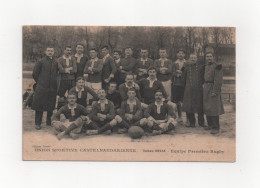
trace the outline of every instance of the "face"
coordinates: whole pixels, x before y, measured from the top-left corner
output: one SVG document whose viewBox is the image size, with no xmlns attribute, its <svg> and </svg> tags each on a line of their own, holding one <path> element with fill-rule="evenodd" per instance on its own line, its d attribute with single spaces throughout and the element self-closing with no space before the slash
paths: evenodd
<svg viewBox="0 0 260 188">
<path fill-rule="evenodd" d="M 197 61 L 197 56 L 195 54 L 191 54 L 190 57 L 190 59 L 189 59 L 192 63 L 196 63 Z"/>
<path fill-rule="evenodd" d="M 134 99 L 136 95 L 135 91 L 128 91 L 127 94 L 129 99 Z"/>
<path fill-rule="evenodd" d="M 148 57 L 148 50 L 141 50 L 140 54 L 141 52 L 141 57 L 145 59 L 146 58 Z"/>
<path fill-rule="evenodd" d="M 102 55 L 105 56 L 107 55 L 109 51 L 107 50 L 109 49 L 103 48 L 101 51 Z"/>
<path fill-rule="evenodd" d="M 49 57 L 53 57 L 54 53 L 54 48 L 47 48 L 45 52 L 45 54 Z"/>
<path fill-rule="evenodd" d="M 148 71 L 148 74 L 150 78 L 156 78 L 156 74 L 157 74 L 156 70 L 152 69 Z"/>
<path fill-rule="evenodd" d="M 74 95 L 68 95 L 68 104 L 73 105 L 76 103 L 76 96 Z"/>
<path fill-rule="evenodd" d="M 66 48 L 64 52 L 66 56 L 70 56 L 71 54 L 71 48 Z"/>
<path fill-rule="evenodd" d="M 94 50 L 90 50 L 90 53 L 89 51 L 90 56 L 92 59 L 97 57 L 97 52 Z"/>
<path fill-rule="evenodd" d="M 209 52 L 206 56 L 206 61 L 207 63 L 211 63 L 213 60 L 213 55 L 210 53 Z"/>
<path fill-rule="evenodd" d="M 162 101 L 163 96 L 161 92 L 156 92 L 155 95 L 155 100 L 159 102 Z"/>
<path fill-rule="evenodd" d="M 84 47 L 81 45 L 77 45 L 76 50 L 76 51 L 78 54 L 82 54 L 84 50 Z"/>
<path fill-rule="evenodd" d="M 134 82 L 134 78 L 133 75 L 127 75 L 125 80 L 127 84 L 132 84 Z"/>
<path fill-rule="evenodd" d="M 105 99 L 106 95 L 106 94 L 105 90 L 101 89 L 102 90 L 99 90 L 97 94 L 100 100 L 101 98 L 101 100 Z"/>
<path fill-rule="evenodd" d="M 82 89 L 83 88 L 85 84 L 84 80 L 78 80 L 76 83 L 77 87 L 80 89 Z"/>
<path fill-rule="evenodd" d="M 186 54 L 182 51 L 179 51 L 177 54 L 178 59 L 182 60 L 183 58 L 184 60 L 185 55 Z"/>
<path fill-rule="evenodd" d="M 127 56 L 131 56 L 132 54 L 132 49 L 131 48 L 127 48 L 126 50 L 125 48 L 125 55 Z"/>
<path fill-rule="evenodd" d="M 113 56 L 115 60 L 116 58 L 116 60 L 120 58 L 120 56 L 118 52 L 114 52 Z"/>
<path fill-rule="evenodd" d="M 166 58 L 167 57 L 167 53 L 166 50 L 159 50 L 159 54 L 161 58 Z"/>
<path fill-rule="evenodd" d="M 114 92 L 116 89 L 117 85 L 112 83 L 111 83 L 108 88 L 110 92 Z"/>
</svg>

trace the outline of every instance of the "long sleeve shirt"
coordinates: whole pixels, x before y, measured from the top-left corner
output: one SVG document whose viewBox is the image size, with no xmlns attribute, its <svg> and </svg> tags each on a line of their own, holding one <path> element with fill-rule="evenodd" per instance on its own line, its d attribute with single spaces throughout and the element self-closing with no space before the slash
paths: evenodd
<svg viewBox="0 0 260 188">
<path fill-rule="evenodd" d="M 133 115 L 133 119 L 131 120 L 136 121 L 137 121 L 141 119 L 142 117 L 142 113 L 141 102 L 139 100 L 135 99 L 133 103 L 132 103 L 128 100 L 122 102 L 121 107 L 121 116 L 124 120 L 128 120 L 127 119 L 125 115 L 127 114 L 131 114 Z"/>
<path fill-rule="evenodd" d="M 108 54 L 107 56 L 103 58 L 103 62 L 102 77 L 103 80 L 107 79 L 110 75 L 114 75 L 116 72 L 116 66 L 113 58 Z"/>
<path fill-rule="evenodd" d="M 91 59 L 87 61 L 84 71 L 84 74 L 88 74 L 87 82 L 88 80 L 88 82 L 97 83 L 101 82 L 102 71 L 103 67 L 103 63 L 101 59 L 95 58 L 96 59 Z M 92 71 L 88 69 L 90 68 L 88 67 L 92 67 Z"/>
<path fill-rule="evenodd" d="M 77 54 L 76 53 L 73 57 L 75 58 L 77 63 L 76 62 L 77 66 L 77 69 L 76 78 L 80 77 L 84 77 L 83 76 L 84 69 L 88 60 L 88 57 L 86 55 L 82 54 L 81 56 Z"/>
<path fill-rule="evenodd" d="M 65 58 L 67 57 L 63 56 L 59 58 L 58 61 L 59 74 L 61 75 L 61 80 L 74 80 L 75 78 L 75 76 L 77 72 L 77 67 L 76 60 L 75 58 L 70 56 L 71 57 Z M 65 70 L 69 68 L 73 68 L 68 72 Z"/>
<path fill-rule="evenodd" d="M 182 74 L 181 73 L 177 73 L 178 69 L 179 71 L 183 71 L 185 67 L 186 63 L 186 61 L 184 58 L 181 62 L 179 59 L 175 61 L 173 65 L 172 77 L 173 85 L 179 86 L 183 86 L 182 78 Z"/>
<path fill-rule="evenodd" d="M 112 102 L 113 102 L 114 105 L 116 109 L 119 108 L 120 108 L 121 104 L 121 96 L 119 92 L 119 91 L 116 90 L 115 92 L 111 94 L 107 92 L 106 98 Z"/>
<path fill-rule="evenodd" d="M 94 101 L 95 99 L 95 101 L 98 100 L 98 96 L 97 95 L 92 89 L 87 86 L 83 86 L 85 87 L 80 90 L 79 90 L 76 86 L 72 88 L 71 87 L 70 92 L 75 92 L 77 96 L 77 100 L 76 102 L 81 105 L 85 107 L 87 106 L 87 95 L 88 93 L 92 95 Z"/>
<path fill-rule="evenodd" d="M 149 67 L 153 66 L 153 60 L 149 58 L 144 59 L 140 58 L 137 61 L 135 68 L 135 73 L 137 76 L 137 80 L 139 80 L 143 78 L 147 78 L 148 76 L 147 71 Z M 144 72 L 139 70 L 139 69 L 143 69 L 145 70 Z"/>
<path fill-rule="evenodd" d="M 154 65 L 156 68 L 157 74 L 157 78 L 158 80 L 163 82 L 166 81 L 170 80 L 172 77 L 172 64 L 173 64 L 171 60 L 167 59 L 157 59 L 159 60 L 155 60 Z M 160 68 L 167 68 L 167 71 L 166 69 L 165 73 L 160 72 Z"/>
<path fill-rule="evenodd" d="M 141 99 L 140 91 L 136 89 L 135 88 L 135 84 L 132 85 L 132 87 L 130 87 L 125 83 L 121 84 L 119 87 L 119 91 L 121 96 L 121 100 L 123 101 L 127 99 L 128 97 L 127 95 L 128 89 L 133 88 L 134 88 L 136 92 L 136 96 L 140 101 Z"/>
<path fill-rule="evenodd" d="M 147 118 L 151 117 L 150 116 L 156 120 L 165 120 L 169 117 L 175 117 L 175 115 L 172 108 L 166 103 L 164 102 L 160 104 L 158 104 L 155 102 L 153 103 L 151 103 L 146 109 L 144 113 L 144 116 Z"/>
<path fill-rule="evenodd" d="M 100 119 L 97 114 L 99 113 L 105 115 L 106 115 L 106 119 L 109 120 L 110 120 L 114 119 L 115 115 L 115 110 L 114 106 L 112 102 L 106 99 L 105 102 L 105 104 L 101 104 L 101 101 L 100 100 L 93 104 L 92 112 L 90 116 L 91 118 L 91 120 L 95 121 L 99 121 Z M 101 106 L 104 105 L 104 107 Z"/>
<path fill-rule="evenodd" d="M 140 92 L 142 100 L 144 103 L 149 104 L 153 103 L 155 100 L 155 92 L 159 90 L 162 92 L 163 96 L 166 100 L 167 96 L 167 94 L 161 82 L 156 79 L 157 80 L 152 81 L 148 78 L 144 78 L 138 81 L 137 80 L 137 85 L 138 84 L 140 88 Z"/>
<path fill-rule="evenodd" d="M 70 107 L 68 104 L 60 108 L 56 114 L 52 117 L 52 121 L 59 121 L 60 119 L 60 115 L 63 114 L 66 118 L 67 119 L 71 122 L 72 121 L 74 121 L 81 116 L 87 116 L 88 114 L 86 108 L 79 104 L 75 104 L 75 106 L 74 107 Z"/>
</svg>

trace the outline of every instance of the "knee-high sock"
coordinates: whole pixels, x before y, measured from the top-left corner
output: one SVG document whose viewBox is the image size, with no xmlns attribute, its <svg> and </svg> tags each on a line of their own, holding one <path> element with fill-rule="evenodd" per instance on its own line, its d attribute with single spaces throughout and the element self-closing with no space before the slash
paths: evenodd
<svg viewBox="0 0 260 188">
<path fill-rule="evenodd" d="M 73 123 L 65 130 L 65 134 L 69 134 L 73 129 L 77 128 L 77 125 Z"/>
<path fill-rule="evenodd" d="M 104 132 L 108 130 L 111 130 L 112 128 L 110 125 L 110 123 L 106 123 L 105 125 L 101 127 L 98 131 L 98 133 L 100 133 Z"/>
</svg>

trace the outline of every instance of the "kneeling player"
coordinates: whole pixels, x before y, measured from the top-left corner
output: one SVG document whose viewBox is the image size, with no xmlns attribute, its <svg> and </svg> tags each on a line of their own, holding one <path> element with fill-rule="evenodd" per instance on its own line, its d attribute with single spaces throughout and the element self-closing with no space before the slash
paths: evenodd
<svg viewBox="0 0 260 188">
<path fill-rule="evenodd" d="M 106 132 L 104 133 L 110 134 L 112 129 L 117 123 L 118 122 L 114 119 L 115 117 L 115 109 L 113 103 L 107 99 L 106 98 L 106 93 L 104 89 L 101 89 L 97 92 L 99 100 L 93 104 L 92 111 L 91 116 L 90 114 L 91 121 L 97 125 L 99 127 L 95 130 L 87 130 L 86 133 L 88 135 L 94 135 Z"/>
<path fill-rule="evenodd" d="M 134 88 L 130 88 L 127 93 L 128 98 L 126 99 L 128 100 L 123 101 L 121 105 L 121 114 L 120 112 L 121 118 L 118 114 L 115 118 L 118 124 L 117 125 L 119 129 L 118 128 L 118 133 L 125 133 L 130 127 L 131 126 L 140 126 L 140 124 L 145 125 L 147 122 L 144 118 L 141 122 L 142 114 L 142 110 L 141 103 L 136 97 L 136 92 Z"/>
<path fill-rule="evenodd" d="M 157 91 L 155 94 L 155 102 L 150 104 L 146 110 L 145 109 L 144 116 L 145 116 L 147 121 L 147 125 L 142 127 L 145 129 L 153 133 L 153 135 L 157 135 L 168 132 L 172 134 L 174 133 L 175 127 L 177 124 L 176 119 L 175 121 L 176 116 L 169 104 L 163 102 L 163 95 L 161 91 Z"/>
<path fill-rule="evenodd" d="M 88 116 L 86 108 L 81 105 L 76 103 L 77 98 L 76 97 L 76 93 L 72 92 L 69 92 L 68 97 L 68 104 L 60 108 L 58 112 L 54 115 L 52 121 L 52 125 L 55 129 L 57 133 L 57 137 L 60 141 L 64 136 L 68 134 L 74 139 L 78 138 L 79 134 L 81 131 L 84 125 L 95 126 L 90 120 Z"/>
</svg>

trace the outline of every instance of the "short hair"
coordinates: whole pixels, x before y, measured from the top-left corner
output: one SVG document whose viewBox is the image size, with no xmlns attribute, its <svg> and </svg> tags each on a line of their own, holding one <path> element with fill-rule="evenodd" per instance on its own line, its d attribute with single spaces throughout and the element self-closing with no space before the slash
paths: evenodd
<svg viewBox="0 0 260 188">
<path fill-rule="evenodd" d="M 65 49 L 69 48 L 73 48 L 69 45 L 67 45 L 66 44 Z"/>
<path fill-rule="evenodd" d="M 97 52 L 97 49 L 95 48 L 90 48 L 89 51 L 93 51 Z"/>
<path fill-rule="evenodd" d="M 167 53 L 167 49 L 163 47 L 158 50 L 160 51 L 161 50 L 165 50 Z"/>
<path fill-rule="evenodd" d="M 77 96 L 76 92 L 72 91 L 69 91 L 68 93 L 68 97 L 70 95 L 74 95 L 76 97 Z"/>
<path fill-rule="evenodd" d="M 106 45 L 105 45 L 101 47 L 101 49 L 105 49 L 104 48 L 108 50 L 109 50 L 109 47 Z"/>
<path fill-rule="evenodd" d="M 121 57 L 122 52 L 119 50 L 114 50 L 113 53 L 118 53 Z"/>
<path fill-rule="evenodd" d="M 112 84 L 118 85 L 117 84 L 116 82 L 109 82 L 108 86 L 109 85 L 110 86 Z"/>
<path fill-rule="evenodd" d="M 129 46 L 128 46 L 124 49 L 127 50 L 125 49 L 129 49 L 133 50 L 133 48 Z"/>
<path fill-rule="evenodd" d="M 210 51 L 209 51 L 205 53 L 205 57 L 207 54 L 211 54 L 214 58 L 214 53 Z"/>
<path fill-rule="evenodd" d="M 163 93 L 162 92 L 161 90 L 157 90 L 156 89 L 155 94 L 159 92 L 159 93 Z"/>
<path fill-rule="evenodd" d="M 76 80 L 76 82 L 80 80 L 84 80 L 85 81 L 83 77 L 77 77 Z"/>
<path fill-rule="evenodd" d="M 152 66 L 148 68 L 148 72 L 151 70 L 155 70 L 157 72 L 155 67 L 153 66 Z"/>
<path fill-rule="evenodd" d="M 54 46 L 50 45 L 47 45 L 45 48 L 46 51 L 47 49 L 48 48 L 53 48 L 54 50 Z"/>
<path fill-rule="evenodd" d="M 101 91 L 105 91 L 106 93 L 105 89 L 102 88 L 98 90 L 97 93 Z"/>
<path fill-rule="evenodd" d="M 80 42 L 79 41 L 76 45 L 76 47 L 80 45 L 81 46 L 84 48 L 85 48 L 84 44 Z"/>
<path fill-rule="evenodd" d="M 136 90 L 133 88 L 129 88 L 127 92 L 132 91 L 134 91 L 136 94 Z"/>
<path fill-rule="evenodd" d="M 140 50 L 145 50 L 149 51 L 148 48 L 144 47 L 139 50 L 142 51 Z"/>
<path fill-rule="evenodd" d="M 133 76 L 134 79 L 134 74 L 132 73 L 128 73 L 127 72 L 126 77 L 130 75 Z"/>
<path fill-rule="evenodd" d="M 191 53 L 189 56 L 193 55 L 197 56 L 197 54 L 195 53 Z"/>
<path fill-rule="evenodd" d="M 185 55 L 186 51 L 182 48 L 181 48 L 177 50 L 177 52 L 178 54 L 181 50 Z"/>
</svg>

